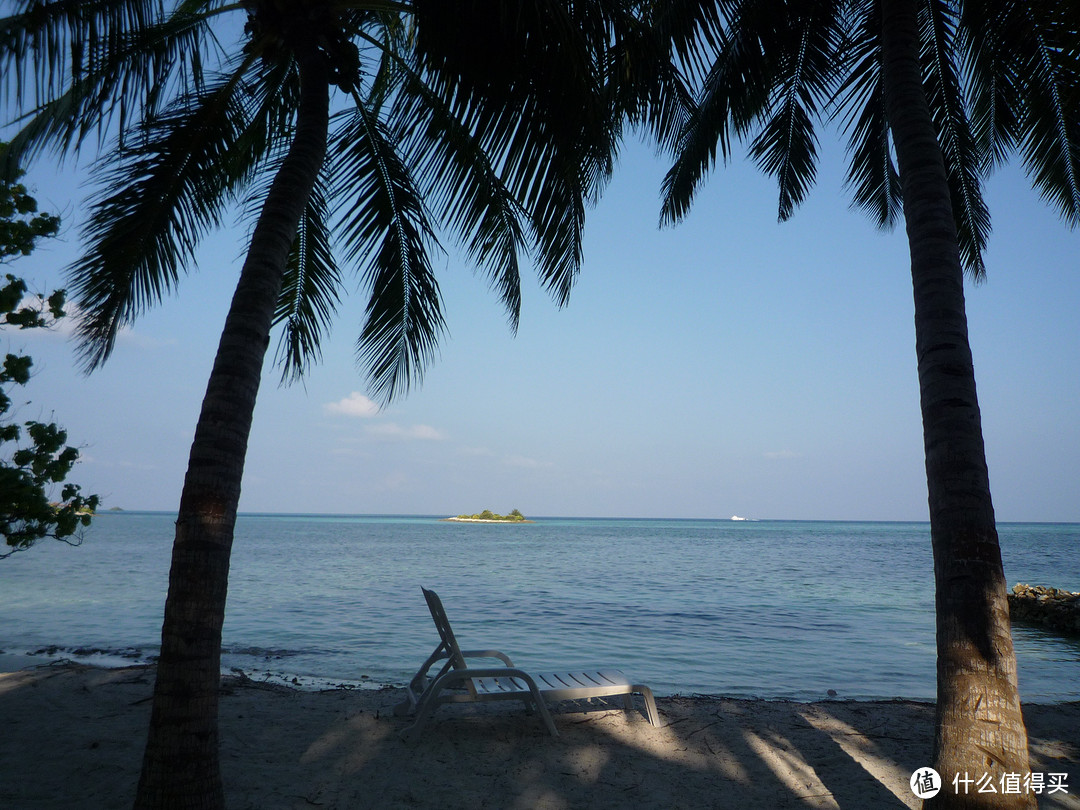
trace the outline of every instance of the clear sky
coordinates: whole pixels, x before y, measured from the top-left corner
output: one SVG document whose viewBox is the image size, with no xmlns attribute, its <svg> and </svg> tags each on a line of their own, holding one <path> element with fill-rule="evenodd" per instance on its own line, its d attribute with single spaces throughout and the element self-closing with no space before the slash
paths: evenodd
<svg viewBox="0 0 1080 810">
<path fill-rule="evenodd" d="M 775 184 L 743 159 L 711 175 L 687 221 L 675 228 L 658 229 L 659 185 L 666 165 L 645 146 L 629 142 L 603 199 L 587 219 L 584 267 L 568 307 L 559 310 L 528 274 L 519 334 L 512 338 L 496 296 L 452 248 L 438 263 L 449 333 L 423 385 L 380 412 L 371 405 L 353 359 L 364 297 L 355 294 L 343 306 L 321 363 L 302 384 L 282 389 L 269 361 L 257 409 L 241 501 L 241 511 L 435 514 L 518 509 L 530 516 L 747 517 L 767 519 L 926 520 L 927 514 L 907 245 L 902 230 L 883 234 L 849 204 L 842 184 L 843 152 L 835 136 L 825 131 L 819 183 L 791 221 L 777 224 Z M 1030 188 L 1019 167 L 994 174 L 986 190 L 993 220 L 986 283 L 967 287 L 969 320 L 996 511 L 1001 521 L 1080 521 L 1080 231 L 1070 231 Z M 57 419 L 84 453 L 71 479 L 102 495 L 105 508 L 175 510 L 194 425 L 244 247 L 244 229 L 228 227 L 211 236 L 179 291 L 122 335 L 111 361 L 88 378 L 76 371 L 71 344 L 61 335 L 2 334 L 5 350 L 28 350 L 38 370 L 18 417 Z M 63 214 L 64 234 L 6 268 L 46 291 L 61 283 L 63 268 L 77 256 L 85 178 L 71 165 L 59 173 L 42 163 L 27 176 L 43 209 Z"/>
</svg>

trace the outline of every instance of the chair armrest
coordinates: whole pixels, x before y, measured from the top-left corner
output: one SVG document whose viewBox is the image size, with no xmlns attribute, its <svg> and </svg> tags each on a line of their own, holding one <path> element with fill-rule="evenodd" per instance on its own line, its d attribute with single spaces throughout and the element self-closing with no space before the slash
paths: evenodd
<svg viewBox="0 0 1080 810">
<path fill-rule="evenodd" d="M 471 650 L 469 651 L 462 651 L 462 656 L 466 658 L 493 658 L 501 660 L 507 667 L 514 667 L 513 663 L 508 655 L 496 650 Z"/>
<path fill-rule="evenodd" d="M 419 693 L 424 691 L 426 682 L 429 680 L 428 671 L 436 662 L 444 660 L 447 662 L 436 676 L 436 678 L 444 672 L 450 667 L 449 655 L 445 650 L 445 646 L 441 643 L 424 662 L 417 671 L 410 681 L 409 688 Z"/>
<path fill-rule="evenodd" d="M 409 690 L 411 694 L 418 696 L 425 692 L 431 680 L 437 680 L 449 671 L 453 671 L 451 667 L 450 657 L 443 644 L 440 644 L 424 662 L 409 682 Z M 507 655 L 497 650 L 471 650 L 462 652 L 462 656 L 466 658 L 494 658 L 500 660 L 507 667 L 513 667 L 513 663 Z M 433 679 L 428 673 L 432 666 L 440 661 L 445 662 Z M 416 704 L 420 697 L 412 697 L 409 702 L 411 706 Z M 505 671 L 498 674 L 506 675 Z"/>
</svg>

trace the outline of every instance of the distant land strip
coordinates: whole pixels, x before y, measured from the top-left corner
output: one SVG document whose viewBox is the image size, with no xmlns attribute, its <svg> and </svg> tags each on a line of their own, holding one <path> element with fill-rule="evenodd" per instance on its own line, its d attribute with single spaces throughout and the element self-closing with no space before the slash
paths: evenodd
<svg viewBox="0 0 1080 810">
<path fill-rule="evenodd" d="M 462 514 L 455 517 L 449 517 L 441 520 L 453 522 L 484 523 L 534 523 L 535 521 L 526 519 L 521 512 L 515 509 L 508 515 L 500 515 L 487 510 L 477 514 Z"/>
<path fill-rule="evenodd" d="M 447 517 L 439 520 L 447 522 L 482 523 L 516 524 L 529 523 L 535 523 L 536 521 L 528 519 L 517 520 L 497 519 L 483 519 L 467 517 Z"/>
</svg>

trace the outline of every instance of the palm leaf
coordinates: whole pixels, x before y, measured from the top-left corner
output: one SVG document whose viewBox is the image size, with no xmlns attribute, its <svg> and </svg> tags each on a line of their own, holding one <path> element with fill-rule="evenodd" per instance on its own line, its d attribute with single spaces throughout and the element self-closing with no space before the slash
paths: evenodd
<svg viewBox="0 0 1080 810">
<path fill-rule="evenodd" d="M 977 142 L 995 166 L 1004 162 L 1017 144 L 1021 132 L 1020 123 L 1025 102 L 1022 69 L 1014 58 L 1017 52 L 1016 45 L 1023 45 L 1025 38 L 1013 39 L 1021 28 L 1024 14 L 1019 4 L 1010 0 L 978 0 L 963 4 L 961 15 L 963 52 L 967 94 L 971 107 L 972 130 Z"/>
<path fill-rule="evenodd" d="M 1035 188 L 1073 225 L 1080 223 L 1080 47 L 1080 5 L 1074 0 L 1023 2 L 1016 0 L 985 0 L 964 4 L 963 19 L 970 36 L 968 62 L 972 76 L 974 117 L 978 136 L 999 162 L 1013 147 L 1018 147 Z"/>
<path fill-rule="evenodd" d="M 700 36 L 708 40 L 717 12 L 713 4 L 694 1 L 631 10 L 618 5 L 614 8 L 611 43 L 600 61 L 600 73 L 615 119 L 625 117 L 630 124 L 647 127 L 662 149 L 673 150 L 679 134 L 688 123 L 693 107 L 693 96 L 686 77 L 677 62 L 690 54 L 690 43 Z"/>
<path fill-rule="evenodd" d="M 340 211 L 340 232 L 348 260 L 364 267 L 364 281 L 371 292 L 366 311 L 366 320 L 357 345 L 358 360 L 370 375 L 374 392 L 386 403 L 419 379 L 432 357 L 444 326 L 437 283 L 433 275 L 426 244 L 435 240 L 423 203 L 385 125 L 362 105 L 344 113 L 344 122 L 334 135 L 332 194 L 343 201 Z"/>
<path fill-rule="evenodd" d="M 329 330 L 340 299 L 338 294 L 341 284 L 341 277 L 333 256 L 324 179 L 319 180 L 299 225 L 296 238 L 289 255 L 283 282 L 283 287 L 273 322 L 284 324 L 275 359 L 282 367 L 282 383 L 295 382 L 303 376 L 309 365 L 321 360 L 320 343 Z"/>
<path fill-rule="evenodd" d="M 97 133 L 99 145 L 112 130 L 127 136 L 143 118 L 153 115 L 166 97 L 194 92 L 202 82 L 201 56 L 208 36 L 206 16 L 189 11 L 178 11 L 166 18 L 159 2 L 120 2 L 116 0 L 85 3 L 64 0 L 50 3 L 23 3 L 30 9 L 0 21 L 0 75 L 4 75 L 3 96 L 17 108 L 29 103 L 24 94 L 32 90 L 35 109 L 25 118 L 21 131 L 13 136 L 2 171 L 10 171 L 21 162 L 29 161 L 48 144 L 62 151 L 79 147 L 90 134 Z"/>
<path fill-rule="evenodd" d="M 604 157 L 594 162 L 593 157 L 576 151 L 555 151 L 546 162 L 542 176 L 530 187 L 523 204 L 531 213 L 533 230 L 536 235 L 538 271 L 541 282 L 561 307 L 567 303 L 581 266 L 583 233 L 587 205 L 597 199 L 601 186 L 610 174 L 611 166 Z"/>
<path fill-rule="evenodd" d="M 458 232 L 469 256 L 487 271 L 506 308 L 512 329 L 516 330 L 520 313 L 520 278 L 519 253 L 525 246 L 523 211 L 503 182 L 476 132 L 456 116 L 442 97 L 434 92 L 415 71 L 404 67 L 401 72 L 400 94 L 393 107 L 391 126 L 400 133 L 401 148 L 425 199 L 433 206 L 440 219 Z"/>
<path fill-rule="evenodd" d="M 197 94 L 179 99 L 145 127 L 145 141 L 137 147 L 119 148 L 111 159 L 99 166 L 100 186 L 107 194 L 93 205 L 84 233 L 88 246 L 86 253 L 69 271 L 73 293 L 85 313 L 79 329 L 81 358 L 88 370 L 98 366 L 110 355 L 118 330 L 176 286 L 181 266 L 192 261 L 199 238 L 216 224 L 230 195 L 247 176 L 258 156 L 252 153 L 238 154 L 232 148 L 248 127 L 248 103 L 253 87 L 242 78 L 249 61 Z"/>
<path fill-rule="evenodd" d="M 692 76 L 702 77 L 708 72 L 709 56 L 717 51 L 724 36 L 725 18 L 733 16 L 733 3 L 728 0 L 716 2 L 702 2 L 698 0 L 670 0 L 645 8 L 646 20 L 660 40 L 671 44 L 675 62 Z"/>
<path fill-rule="evenodd" d="M 711 66 L 703 80 L 696 107 L 678 139 L 675 161 L 663 180 L 661 221 L 674 224 L 686 214 L 698 187 L 719 156 L 725 163 L 731 154 L 732 141 L 746 134 L 752 125 L 768 108 L 773 73 L 761 45 L 772 25 L 770 4 L 766 2 L 750 2 L 731 6 L 725 10 L 726 26 L 713 32 L 714 53 Z M 708 57 L 701 55 L 700 61 L 708 61 Z"/>
<path fill-rule="evenodd" d="M 417 3 L 417 51 L 426 80 L 463 124 L 477 134 L 506 187 L 531 218 L 536 260 L 541 280 L 560 304 L 566 301 L 581 263 L 581 234 L 586 203 L 594 201 L 610 175 L 619 125 L 612 112 L 615 99 L 603 79 L 611 29 L 619 23 L 603 3 L 566 4 L 549 0 L 471 0 L 451 5 L 434 0 Z"/>
<path fill-rule="evenodd" d="M 1027 8 L 1029 49 L 1024 62 L 1026 82 L 1026 107 L 1022 122 L 1021 152 L 1033 183 L 1047 201 L 1058 209 L 1071 225 L 1080 224 L 1080 45 L 1080 16 L 1075 3 L 1063 3 L 1057 11 L 1039 5 L 1040 15 Z"/>
<path fill-rule="evenodd" d="M 847 134 L 850 159 L 846 183 L 852 192 L 854 204 L 868 213 L 881 229 L 893 228 L 902 215 L 902 194 L 898 173 L 892 156 L 888 122 L 884 102 L 884 81 L 878 37 L 881 25 L 879 6 L 875 3 L 868 5 L 857 19 L 856 29 L 845 44 L 842 59 L 847 77 L 834 96 L 832 117 L 840 116 L 842 130 Z"/>
<path fill-rule="evenodd" d="M 821 106 L 831 98 L 835 78 L 836 56 L 842 36 L 835 2 L 801 4 L 792 12 L 785 6 L 768 39 L 763 41 L 763 48 L 768 56 L 776 87 L 762 128 L 750 147 L 750 152 L 763 170 L 777 178 L 779 185 L 779 220 L 786 220 L 805 196 L 816 176 L 817 141 L 812 121 L 819 116 Z"/>
<path fill-rule="evenodd" d="M 990 216 L 982 195 L 980 178 L 989 165 L 989 156 L 979 149 L 968 119 L 956 56 L 961 51 L 957 39 L 957 18 L 950 5 L 942 0 L 929 0 L 921 9 L 920 17 L 924 79 L 927 89 L 927 97 L 945 162 L 963 265 L 977 280 L 986 274 L 982 256 L 990 230 Z"/>
</svg>

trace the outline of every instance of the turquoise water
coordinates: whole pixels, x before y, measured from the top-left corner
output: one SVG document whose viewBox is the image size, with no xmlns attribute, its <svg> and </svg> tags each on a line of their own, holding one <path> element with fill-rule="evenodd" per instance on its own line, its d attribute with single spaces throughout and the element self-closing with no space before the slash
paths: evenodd
<svg viewBox="0 0 1080 810">
<path fill-rule="evenodd" d="M 703 693 L 816 700 L 834 689 L 841 698 L 934 698 L 934 635 L 932 561 L 926 523 L 762 522 L 545 518 L 528 525 L 454 524 L 431 517 L 244 515 L 238 521 L 223 642 L 225 667 L 339 681 L 403 684 L 438 641 L 420 592 L 420 584 L 439 591 L 464 648 L 501 648 L 524 668 L 614 665 L 663 694 Z M 13 654 L 49 647 L 156 653 L 173 531 L 173 516 L 155 513 L 101 514 L 80 549 L 49 542 L 0 562 L 0 649 Z M 1008 580 L 1080 590 L 1080 524 L 1004 524 L 998 527 Z M 1080 643 L 1020 626 L 1015 631 L 1023 698 L 1044 701 L 1080 700 Z"/>
</svg>

